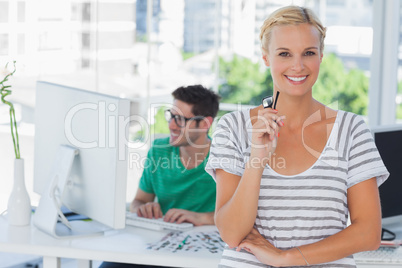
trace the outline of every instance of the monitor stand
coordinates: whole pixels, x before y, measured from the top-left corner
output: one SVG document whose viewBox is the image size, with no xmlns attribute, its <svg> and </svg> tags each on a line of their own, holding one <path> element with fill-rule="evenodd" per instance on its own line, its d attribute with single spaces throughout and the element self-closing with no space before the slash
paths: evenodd
<svg viewBox="0 0 402 268">
<path fill-rule="evenodd" d="M 78 149 L 65 145 L 60 145 L 58 152 L 54 161 L 48 181 L 47 187 L 42 194 L 37 208 L 34 215 L 33 220 L 34 225 L 39 229 L 57 238 L 68 238 L 83 237 L 103 235 L 107 228 L 99 223 L 92 221 L 73 221 L 69 222 L 65 217 L 61 210 L 61 199 L 68 180 L 72 165 L 76 155 L 80 152 Z"/>
</svg>

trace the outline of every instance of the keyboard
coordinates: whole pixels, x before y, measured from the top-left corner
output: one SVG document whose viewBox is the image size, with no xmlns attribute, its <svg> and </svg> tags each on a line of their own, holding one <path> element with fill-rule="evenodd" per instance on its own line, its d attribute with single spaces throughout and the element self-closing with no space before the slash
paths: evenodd
<svg viewBox="0 0 402 268">
<path fill-rule="evenodd" d="M 163 221 L 163 218 L 155 219 L 151 219 L 140 217 L 135 213 L 126 212 L 126 225 L 131 226 L 139 227 L 154 230 L 166 230 L 185 231 L 189 230 L 193 228 L 193 224 L 189 223 L 172 223 Z"/>
<path fill-rule="evenodd" d="M 356 254 L 354 254 L 354 258 L 356 262 L 356 263 L 375 264 L 401 264 L 402 267 L 402 247 L 380 247 L 378 250 L 372 251 L 361 252 Z"/>
</svg>

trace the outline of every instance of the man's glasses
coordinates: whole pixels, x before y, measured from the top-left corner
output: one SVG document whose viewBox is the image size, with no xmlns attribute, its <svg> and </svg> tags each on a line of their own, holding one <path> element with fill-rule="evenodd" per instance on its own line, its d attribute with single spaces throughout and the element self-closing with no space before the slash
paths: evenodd
<svg viewBox="0 0 402 268">
<path fill-rule="evenodd" d="M 178 127 L 185 127 L 186 123 L 190 120 L 194 120 L 199 121 L 206 117 L 202 116 L 197 116 L 189 118 L 187 118 L 183 116 L 175 114 L 172 113 L 170 109 L 166 110 L 165 111 L 165 118 L 169 123 L 171 119 L 174 119 L 175 122 Z"/>
</svg>

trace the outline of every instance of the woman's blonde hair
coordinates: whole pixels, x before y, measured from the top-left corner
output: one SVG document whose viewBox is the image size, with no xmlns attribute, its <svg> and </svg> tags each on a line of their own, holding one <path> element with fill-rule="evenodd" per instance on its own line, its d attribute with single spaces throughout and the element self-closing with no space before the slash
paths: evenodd
<svg viewBox="0 0 402 268">
<path fill-rule="evenodd" d="M 280 25 L 296 25 L 304 23 L 307 23 L 313 26 L 318 30 L 320 37 L 320 51 L 323 52 L 324 46 L 324 41 L 326 33 L 326 28 L 322 24 L 319 19 L 314 13 L 311 9 L 303 7 L 295 6 L 286 6 L 275 11 L 266 19 L 261 27 L 260 37 L 261 45 L 262 49 L 268 51 L 268 47 L 271 37 L 272 27 Z"/>
</svg>

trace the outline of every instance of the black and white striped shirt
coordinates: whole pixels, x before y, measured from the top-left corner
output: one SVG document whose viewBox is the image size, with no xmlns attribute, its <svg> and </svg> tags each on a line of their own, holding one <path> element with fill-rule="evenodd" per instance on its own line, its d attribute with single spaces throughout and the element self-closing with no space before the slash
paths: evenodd
<svg viewBox="0 0 402 268">
<path fill-rule="evenodd" d="M 307 148 L 312 154 L 316 153 L 318 160 L 308 169 L 300 174 L 288 176 L 279 174 L 268 166 L 264 170 L 261 182 L 257 215 L 255 226 L 262 235 L 277 248 L 287 249 L 302 245 L 316 242 L 334 234 L 346 228 L 348 219 L 347 189 L 358 183 L 376 176 L 378 185 L 384 182 L 389 174 L 384 165 L 377 150 L 370 132 L 364 120 L 359 116 L 348 112 L 338 111 L 335 123 L 323 152 L 314 152 L 311 148 Z M 215 169 L 222 169 L 229 173 L 242 176 L 250 155 L 251 133 L 252 126 L 250 118 L 250 110 L 243 110 L 224 115 L 220 120 L 214 133 L 210 154 L 206 169 L 215 179 Z M 255 256 L 244 251 L 238 252 L 227 247 L 222 256 L 220 267 L 268 267 L 257 260 Z M 313 266 L 316 267 L 356 267 L 352 256 L 332 262 Z"/>
</svg>

